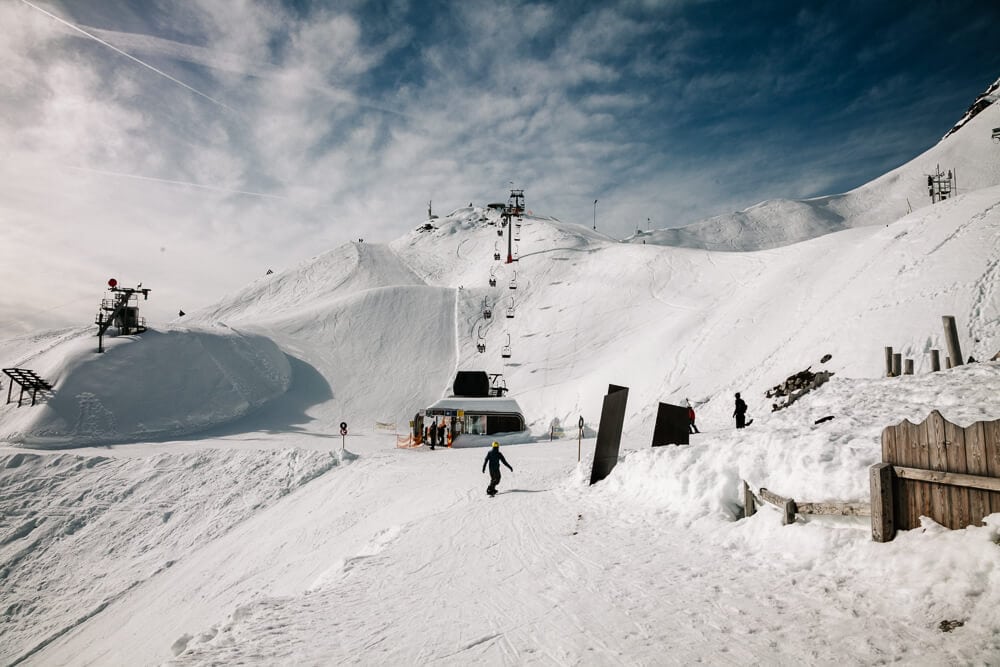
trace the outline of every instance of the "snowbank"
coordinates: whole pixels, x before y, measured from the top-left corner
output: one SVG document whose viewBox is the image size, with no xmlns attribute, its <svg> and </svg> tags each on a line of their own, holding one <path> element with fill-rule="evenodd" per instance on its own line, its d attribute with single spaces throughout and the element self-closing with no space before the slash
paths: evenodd
<svg viewBox="0 0 1000 667">
<path fill-rule="evenodd" d="M 0 440 L 36 447 L 55 448 L 179 437 L 228 422 L 247 414 L 285 392 L 290 383 L 291 371 L 287 358 L 270 339 L 258 335 L 242 333 L 226 327 L 210 329 L 186 329 L 150 330 L 139 336 L 107 338 L 104 354 L 96 354 L 97 342 L 92 329 L 78 331 L 70 337 L 61 337 L 13 365 L 32 369 L 54 385 L 55 391 L 39 406 L 18 408 L 15 402 L 0 408 Z"/>
</svg>

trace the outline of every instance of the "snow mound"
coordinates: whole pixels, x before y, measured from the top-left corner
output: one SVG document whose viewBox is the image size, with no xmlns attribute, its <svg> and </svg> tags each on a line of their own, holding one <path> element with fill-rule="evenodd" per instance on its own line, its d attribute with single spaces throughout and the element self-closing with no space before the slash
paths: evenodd
<svg viewBox="0 0 1000 667">
<path fill-rule="evenodd" d="M 105 353 L 96 354 L 97 343 L 91 328 L 59 336 L 13 365 L 32 369 L 55 386 L 54 391 L 40 406 L 19 409 L 15 402 L 0 408 L 0 440 L 46 448 L 130 442 L 182 436 L 233 420 L 247 414 L 285 392 L 292 376 L 288 359 L 271 340 L 263 336 L 238 332 L 227 327 L 210 329 L 188 329 L 150 330 L 141 335 L 106 339 Z"/>
</svg>

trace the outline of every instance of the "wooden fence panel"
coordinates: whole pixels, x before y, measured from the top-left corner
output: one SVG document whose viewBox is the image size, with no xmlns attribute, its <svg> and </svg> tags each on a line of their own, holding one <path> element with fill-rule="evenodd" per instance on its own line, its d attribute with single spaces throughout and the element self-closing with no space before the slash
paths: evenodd
<svg viewBox="0 0 1000 667">
<path fill-rule="evenodd" d="M 1000 420 L 983 423 L 985 447 L 986 451 L 986 463 L 989 477 L 1000 477 Z M 990 494 L 990 506 L 991 512 L 1000 512 L 1000 495 L 996 494 Z"/>
<path fill-rule="evenodd" d="M 965 429 L 942 419 L 944 426 L 944 438 L 943 445 L 946 456 L 946 470 L 953 473 L 966 474 L 968 470 L 966 460 L 967 459 Z M 947 490 L 950 504 L 952 520 L 963 526 L 972 525 L 971 514 L 970 494 L 968 488 L 957 486 L 948 486 Z"/>
<path fill-rule="evenodd" d="M 920 516 L 926 516 L 947 527 L 958 529 L 980 524 L 982 518 L 1000 509 L 1000 420 L 976 423 L 963 428 L 949 422 L 937 411 L 933 411 L 921 424 L 913 424 L 906 420 L 883 431 L 882 438 L 883 463 L 894 465 L 895 474 L 891 475 L 893 519 L 893 529 L 910 529 L 920 526 Z M 885 530 L 875 531 L 876 522 L 888 523 L 873 515 L 873 534 L 880 534 Z"/>
<path fill-rule="evenodd" d="M 929 465 L 927 469 L 944 472 L 948 471 L 947 455 L 945 445 L 944 420 L 940 413 L 935 410 L 928 416 L 923 425 L 925 433 L 921 444 L 929 450 Z M 948 486 L 940 485 L 932 485 L 930 511 L 924 513 L 939 523 L 945 523 L 951 512 L 951 504 Z"/>
<path fill-rule="evenodd" d="M 986 452 L 985 430 L 983 422 L 977 422 L 965 429 L 966 467 L 969 474 L 981 476 L 989 476 Z M 970 517 L 983 517 L 1000 510 L 991 510 L 991 494 L 985 491 L 969 489 L 970 507 Z"/>
</svg>

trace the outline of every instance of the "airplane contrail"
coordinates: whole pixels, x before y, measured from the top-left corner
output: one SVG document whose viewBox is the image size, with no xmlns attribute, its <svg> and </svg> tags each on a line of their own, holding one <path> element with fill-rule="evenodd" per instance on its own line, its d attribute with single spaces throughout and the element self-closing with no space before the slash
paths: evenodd
<svg viewBox="0 0 1000 667">
<path fill-rule="evenodd" d="M 67 21 L 33 4 L 27 0 L 21 0 L 22 3 L 46 15 L 64 25 L 90 38 L 152 71 L 219 106 L 234 113 L 238 113 L 235 109 L 216 99 L 171 76 L 159 69 L 133 56 L 74 24 Z"/>
<path fill-rule="evenodd" d="M 177 185 L 185 186 L 226 193 L 252 196 L 275 199 L 287 200 L 288 198 L 282 195 L 278 195 L 233 189 L 207 185 L 191 182 L 159 178 L 134 174 L 130 174 L 86 167 L 72 166 L 68 166 L 70 169 L 104 175 Z"/>
</svg>

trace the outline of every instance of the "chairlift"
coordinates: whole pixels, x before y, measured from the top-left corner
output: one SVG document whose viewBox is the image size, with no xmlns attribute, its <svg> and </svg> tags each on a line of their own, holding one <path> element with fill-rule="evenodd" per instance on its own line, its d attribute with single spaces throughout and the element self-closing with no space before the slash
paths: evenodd
<svg viewBox="0 0 1000 667">
<path fill-rule="evenodd" d="M 515 290 L 517 289 L 516 276 L 516 272 L 515 270 L 514 275 L 509 284 L 509 289 L 511 290 Z"/>
<path fill-rule="evenodd" d="M 503 346 L 501 352 L 501 357 L 508 360 L 511 356 L 510 335 L 511 334 L 507 333 L 507 345 Z"/>
<path fill-rule="evenodd" d="M 498 228 L 497 231 L 497 235 L 501 237 L 505 234 L 504 233 L 503 228 Z"/>
<path fill-rule="evenodd" d="M 996 143 L 1000 143 L 1000 127 L 997 127 L 992 129 L 992 140 Z"/>
<path fill-rule="evenodd" d="M 484 297 L 483 306 L 483 319 L 490 319 L 492 316 L 492 311 L 490 307 L 487 303 L 487 299 L 488 298 Z"/>
<path fill-rule="evenodd" d="M 496 261 L 500 261 L 501 259 L 501 255 L 498 243 L 500 242 L 495 242 L 494 253 L 494 260 Z"/>
<path fill-rule="evenodd" d="M 492 287 L 496 287 L 495 267 L 491 267 L 490 271 L 489 286 Z"/>
<path fill-rule="evenodd" d="M 510 305 L 506 311 L 506 316 L 509 320 L 514 318 L 514 301 L 512 296 Z"/>
</svg>

